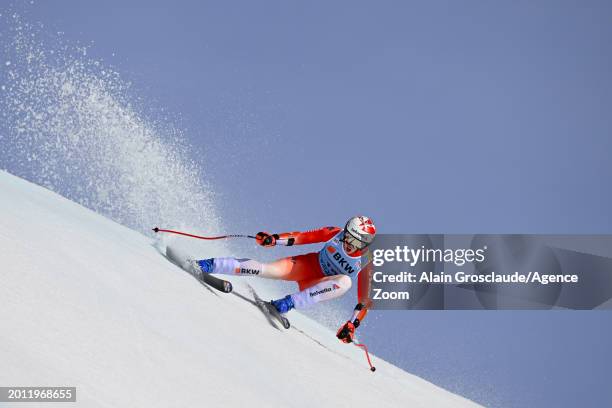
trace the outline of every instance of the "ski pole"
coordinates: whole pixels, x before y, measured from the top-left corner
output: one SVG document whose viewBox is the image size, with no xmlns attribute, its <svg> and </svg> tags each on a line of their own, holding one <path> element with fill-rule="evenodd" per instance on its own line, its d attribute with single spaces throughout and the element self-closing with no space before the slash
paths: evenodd
<svg viewBox="0 0 612 408">
<path fill-rule="evenodd" d="M 184 232 L 166 229 L 161 229 L 156 227 L 152 229 L 155 233 L 162 232 L 176 234 L 204 240 L 214 240 L 230 238 L 249 238 L 256 239 L 256 237 L 249 235 L 233 234 L 218 236 L 208 237 L 204 236 L 200 236 Z"/>
<path fill-rule="evenodd" d="M 365 353 L 368 363 L 372 372 L 376 371 L 376 367 L 373 366 L 371 362 L 367 347 L 365 344 L 355 343 L 353 343 L 354 345 L 363 349 Z"/>
</svg>

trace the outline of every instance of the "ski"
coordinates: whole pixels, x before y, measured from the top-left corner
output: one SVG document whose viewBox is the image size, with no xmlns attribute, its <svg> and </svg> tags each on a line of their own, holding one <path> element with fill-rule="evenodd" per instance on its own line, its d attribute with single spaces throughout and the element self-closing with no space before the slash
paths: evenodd
<svg viewBox="0 0 612 408">
<path fill-rule="evenodd" d="M 268 320 L 272 325 L 276 327 L 276 325 L 272 322 L 272 318 L 276 319 L 285 329 L 290 329 L 290 323 L 287 318 L 277 311 L 276 307 L 269 302 L 263 300 L 259 297 L 254 288 L 247 284 L 248 287 L 253 297 L 255 303 L 264 314 Z"/>
<path fill-rule="evenodd" d="M 232 294 L 251 304 L 259 309 L 263 312 L 269 324 L 276 329 L 280 330 L 279 328 L 269 313 L 263 311 L 260 306 L 256 301 L 241 294 L 239 292 L 233 291 Z"/>
<path fill-rule="evenodd" d="M 223 293 L 230 293 L 233 289 L 231 282 L 206 273 L 194 269 L 192 261 L 174 248 L 168 246 L 166 250 L 166 257 L 173 263 L 188 272 L 201 282 Z"/>
<path fill-rule="evenodd" d="M 226 293 L 232 292 L 233 288 L 231 282 L 211 275 L 203 273 L 200 280 L 217 290 Z"/>
</svg>

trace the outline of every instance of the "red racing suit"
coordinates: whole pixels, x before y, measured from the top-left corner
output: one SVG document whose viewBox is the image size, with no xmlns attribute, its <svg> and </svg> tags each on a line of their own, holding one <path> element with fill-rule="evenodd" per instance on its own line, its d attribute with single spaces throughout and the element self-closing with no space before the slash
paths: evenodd
<svg viewBox="0 0 612 408">
<path fill-rule="evenodd" d="M 362 306 L 356 308 L 352 321 L 356 318 L 362 321 L 371 305 L 370 295 L 372 267 L 370 254 L 367 249 L 363 252 L 358 250 L 349 254 L 344 248 L 342 239 L 343 229 L 339 227 L 324 227 L 318 229 L 302 232 L 292 232 L 273 234 L 276 245 L 284 245 L 288 246 L 321 243 L 326 243 L 319 252 L 315 252 L 283 258 L 270 263 L 264 263 L 249 259 L 223 258 L 215 258 L 212 273 L 253 276 L 259 276 L 264 278 L 294 281 L 298 284 L 299 291 L 291 295 L 293 299 L 296 309 L 306 308 L 318 302 L 333 299 L 343 295 L 351 288 L 353 279 L 357 279 L 358 289 L 358 301 Z"/>
</svg>

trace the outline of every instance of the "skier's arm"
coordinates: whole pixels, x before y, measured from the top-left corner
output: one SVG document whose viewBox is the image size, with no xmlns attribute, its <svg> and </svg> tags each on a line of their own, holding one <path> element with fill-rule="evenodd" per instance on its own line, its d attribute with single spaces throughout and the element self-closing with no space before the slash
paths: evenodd
<svg viewBox="0 0 612 408">
<path fill-rule="evenodd" d="M 260 232 L 256 235 L 257 243 L 263 246 L 273 246 L 278 244 L 287 246 L 298 245 L 302 245 L 315 243 L 326 242 L 338 233 L 342 229 L 338 227 L 331 227 L 331 226 L 303 232 L 290 232 L 275 234 L 271 234 L 264 232 Z"/>
<path fill-rule="evenodd" d="M 372 261 L 364 267 L 357 278 L 357 299 L 358 303 L 353 312 L 353 316 L 351 319 L 356 329 L 368 313 L 368 309 L 372 306 L 372 300 L 370 297 L 370 290 L 372 286 Z"/>
<path fill-rule="evenodd" d="M 370 296 L 373 267 L 372 263 L 370 261 L 361 271 L 358 276 L 358 304 L 355 309 L 354 315 L 352 320 L 355 321 L 357 318 L 359 322 L 362 322 L 372 304 L 372 301 Z M 363 305 L 362 306 L 359 311 L 357 309 L 359 305 Z M 356 326 L 358 326 L 358 322 Z"/>
<path fill-rule="evenodd" d="M 352 342 L 355 330 L 361 323 L 367 314 L 368 310 L 372 306 L 372 301 L 370 295 L 372 268 L 372 263 L 370 263 L 361 270 L 358 276 L 358 303 L 355 307 L 351 319 L 346 322 L 337 332 L 337 337 L 342 341 L 346 343 Z"/>
</svg>

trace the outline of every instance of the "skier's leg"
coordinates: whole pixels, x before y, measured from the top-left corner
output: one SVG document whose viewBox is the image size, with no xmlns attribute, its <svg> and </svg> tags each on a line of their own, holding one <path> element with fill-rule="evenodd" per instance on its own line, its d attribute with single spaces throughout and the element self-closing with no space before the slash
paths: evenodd
<svg viewBox="0 0 612 408">
<path fill-rule="evenodd" d="M 298 292 L 277 300 L 271 302 L 277 309 L 281 313 L 285 313 L 293 308 L 300 309 L 305 309 L 319 302 L 336 298 L 342 296 L 350 289 L 352 282 L 348 276 L 344 275 L 337 275 L 322 278 L 304 289 Z"/>
<path fill-rule="evenodd" d="M 299 281 L 317 279 L 323 276 L 319 265 L 317 252 L 291 257 L 286 257 L 270 263 L 263 263 L 252 259 L 220 258 L 207 259 L 196 262 L 204 272 L 209 273 L 236 275 L 259 276 L 264 278 L 286 280 Z"/>
</svg>

